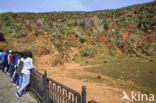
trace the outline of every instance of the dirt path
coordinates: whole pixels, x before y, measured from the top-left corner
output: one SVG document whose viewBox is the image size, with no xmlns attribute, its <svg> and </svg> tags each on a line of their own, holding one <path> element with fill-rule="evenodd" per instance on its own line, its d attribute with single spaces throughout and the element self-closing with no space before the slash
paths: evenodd
<svg viewBox="0 0 156 103">
<path fill-rule="evenodd" d="M 17 99 L 16 95 L 15 97 L 15 92 L 18 90 L 14 87 L 13 86 L 12 82 L 11 84 L 10 81 L 9 76 L 4 74 L 0 71 L 0 103 L 37 103 L 37 101 L 30 96 L 29 93 L 27 93 L 24 95 L 19 99 Z"/>
<path fill-rule="evenodd" d="M 82 86 L 86 86 L 87 88 L 87 101 L 91 100 L 92 99 L 96 100 L 99 103 L 130 103 L 127 101 L 122 101 L 121 99 L 123 95 L 122 93 L 123 89 L 117 88 L 112 87 L 104 83 L 100 83 L 86 82 L 85 80 L 81 80 L 74 78 L 72 78 L 71 74 L 74 70 L 74 73 L 82 75 L 86 75 L 93 76 L 97 77 L 99 74 L 93 73 L 89 73 L 83 70 L 85 68 L 89 66 L 80 66 L 79 64 L 73 63 L 67 63 L 63 66 L 51 67 L 46 64 L 47 65 L 40 65 L 40 68 L 38 69 L 41 73 L 42 72 L 44 67 L 47 71 L 48 77 L 49 77 L 71 88 L 81 93 L 81 88 Z M 105 78 L 111 80 L 111 78 L 103 76 L 100 78 Z"/>
</svg>

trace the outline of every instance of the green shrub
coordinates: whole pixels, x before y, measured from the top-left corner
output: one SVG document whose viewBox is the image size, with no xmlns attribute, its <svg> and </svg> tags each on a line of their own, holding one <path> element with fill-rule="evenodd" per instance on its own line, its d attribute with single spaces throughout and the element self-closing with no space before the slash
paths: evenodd
<svg viewBox="0 0 156 103">
<path fill-rule="evenodd" d="M 54 37 L 55 36 L 49 35 L 48 35 L 51 42 L 53 41 Z"/>
<path fill-rule="evenodd" d="M 46 22 L 48 21 L 48 16 L 46 15 L 43 16 L 43 21 Z"/>
<path fill-rule="evenodd" d="M 72 61 L 71 58 L 67 58 L 66 60 L 67 62 L 71 62 Z"/>
<path fill-rule="evenodd" d="M 64 43 L 67 44 L 68 44 L 68 42 L 69 36 L 71 32 L 71 28 L 68 26 L 64 24 L 63 25 L 63 29 L 64 39 Z"/>
<path fill-rule="evenodd" d="M 118 47 L 123 47 L 124 43 L 124 41 L 120 38 L 116 40 L 116 45 L 117 43 Z"/>
<path fill-rule="evenodd" d="M 4 26 L 9 26 L 12 22 L 12 20 L 7 16 L 5 16 L 1 14 L 0 17 L 1 22 L 2 21 Z"/>
<path fill-rule="evenodd" d="M 30 27 L 28 28 L 29 32 L 32 32 L 32 28 Z"/>
<path fill-rule="evenodd" d="M 98 48 L 104 48 L 105 46 L 101 43 L 98 42 L 98 44 L 97 42 L 95 46 Z"/>
<path fill-rule="evenodd" d="M 1 13 L 0 18 L 0 20 L 4 21 L 8 21 L 9 19 L 9 17 L 7 16 L 3 16 Z"/>
<path fill-rule="evenodd" d="M 116 51 L 115 47 L 114 49 L 111 49 L 107 50 L 107 54 L 110 55 L 114 55 Z"/>
<path fill-rule="evenodd" d="M 67 19 L 67 20 L 71 18 L 68 14 L 67 16 L 66 14 L 65 19 Z"/>
<path fill-rule="evenodd" d="M 109 27 L 108 23 L 105 23 L 104 26 L 105 30 L 108 31 Z"/>
<path fill-rule="evenodd" d="M 79 47 L 80 49 L 83 48 L 83 45 L 80 45 Z"/>
<path fill-rule="evenodd" d="M 86 36 L 80 36 L 80 42 L 82 43 L 86 42 L 88 37 Z"/>
<path fill-rule="evenodd" d="M 50 50 L 50 46 L 46 45 L 45 46 L 44 44 L 43 49 L 49 52 Z"/>
<path fill-rule="evenodd" d="M 16 33 L 11 33 L 9 36 L 13 38 L 18 38 L 18 34 Z"/>
<path fill-rule="evenodd" d="M 156 46 L 148 46 L 143 49 L 143 53 L 147 54 L 148 55 L 152 55 L 154 51 L 155 47 Z"/>
<path fill-rule="evenodd" d="M 156 56 L 156 53 L 152 53 L 152 56 Z"/>
<path fill-rule="evenodd" d="M 84 21 L 80 23 L 80 27 L 85 30 L 85 22 Z"/>
<path fill-rule="evenodd" d="M 64 36 L 68 37 L 70 35 L 71 29 L 70 27 L 68 27 L 64 28 L 64 32 L 63 30 Z"/>
<path fill-rule="evenodd" d="M 57 33 L 54 35 L 52 36 L 56 37 L 59 37 L 61 35 Z"/>
<path fill-rule="evenodd" d="M 33 33 L 37 36 L 38 36 L 40 32 L 37 30 Z"/>
<path fill-rule="evenodd" d="M 85 48 L 81 50 L 80 53 L 81 56 L 92 56 L 96 54 L 97 52 L 98 51 L 94 48 Z"/>
<path fill-rule="evenodd" d="M 153 15 L 146 12 L 142 12 L 144 13 L 139 13 L 141 14 L 137 16 L 141 19 L 139 19 L 140 26 L 141 24 L 145 27 L 140 29 L 148 29 L 153 25 L 154 25 L 156 21 Z"/>
<path fill-rule="evenodd" d="M 22 29 L 22 25 L 21 25 L 17 23 L 18 24 L 14 24 L 14 25 L 16 28 L 17 32 L 21 31 Z"/>
<path fill-rule="evenodd" d="M 60 36 L 61 35 L 57 33 L 55 34 L 49 34 L 48 36 L 51 42 L 56 38 Z"/>
</svg>

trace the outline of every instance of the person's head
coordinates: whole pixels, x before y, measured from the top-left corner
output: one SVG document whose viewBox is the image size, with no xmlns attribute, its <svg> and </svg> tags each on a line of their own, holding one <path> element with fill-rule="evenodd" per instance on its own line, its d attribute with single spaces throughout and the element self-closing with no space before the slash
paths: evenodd
<svg viewBox="0 0 156 103">
<path fill-rule="evenodd" d="M 11 50 L 9 50 L 9 54 L 10 54 L 14 51 Z"/>
<path fill-rule="evenodd" d="M 23 55 L 23 52 L 19 52 L 18 54 L 22 59 Z"/>
<path fill-rule="evenodd" d="M 17 50 L 15 55 L 19 56 L 19 52 Z"/>
<path fill-rule="evenodd" d="M 7 49 L 2 50 L 5 52 L 7 52 Z"/>
<path fill-rule="evenodd" d="M 14 55 L 15 55 L 15 51 L 12 51 L 11 54 Z"/>
<path fill-rule="evenodd" d="M 25 60 L 28 56 L 27 57 L 27 52 L 25 51 L 23 51 L 23 57 Z"/>
<path fill-rule="evenodd" d="M 16 55 L 17 55 L 17 51 L 14 51 L 13 54 Z"/>
<path fill-rule="evenodd" d="M 1 50 L 0 48 L 0 52 L 3 52 L 2 48 Z"/>
<path fill-rule="evenodd" d="M 9 51 L 8 51 L 5 53 L 9 54 Z"/>
<path fill-rule="evenodd" d="M 20 52 L 18 50 L 17 52 L 17 56 L 20 56 Z"/>
<path fill-rule="evenodd" d="M 18 55 L 18 53 L 20 52 L 16 51 L 15 55 L 19 56 Z"/>
<path fill-rule="evenodd" d="M 31 58 L 33 57 L 32 54 L 32 52 L 31 51 L 27 51 L 27 56 Z"/>
</svg>

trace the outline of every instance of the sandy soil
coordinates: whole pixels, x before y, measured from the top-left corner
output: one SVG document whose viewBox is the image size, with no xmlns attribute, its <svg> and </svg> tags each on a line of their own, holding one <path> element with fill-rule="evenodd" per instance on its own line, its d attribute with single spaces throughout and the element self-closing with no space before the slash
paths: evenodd
<svg viewBox="0 0 156 103">
<path fill-rule="evenodd" d="M 87 88 L 87 101 L 91 100 L 92 99 L 96 100 L 99 103 L 129 103 L 129 101 L 124 100 L 122 101 L 121 99 L 123 95 L 122 93 L 123 89 L 112 87 L 111 86 L 106 84 L 107 83 L 96 83 L 86 82 L 83 80 L 79 80 L 75 78 L 72 77 L 72 72 L 74 71 L 76 74 L 81 75 L 86 75 L 98 77 L 100 75 L 100 78 L 104 78 L 113 82 L 114 80 L 106 76 L 102 76 L 99 74 L 95 73 L 90 73 L 83 70 L 86 68 L 91 66 L 80 66 L 80 65 L 73 62 L 71 63 L 67 63 L 62 66 L 59 66 L 53 67 L 49 64 L 47 63 L 48 59 L 48 57 L 43 63 L 43 58 L 42 60 L 38 59 L 38 62 L 36 67 L 38 70 L 39 71 L 43 73 L 43 72 L 46 68 L 48 76 L 49 77 L 71 88 L 81 93 L 82 87 L 82 86 L 86 86 Z M 96 66 L 98 65 L 93 65 Z M 127 89 L 126 91 L 128 91 Z"/>
</svg>

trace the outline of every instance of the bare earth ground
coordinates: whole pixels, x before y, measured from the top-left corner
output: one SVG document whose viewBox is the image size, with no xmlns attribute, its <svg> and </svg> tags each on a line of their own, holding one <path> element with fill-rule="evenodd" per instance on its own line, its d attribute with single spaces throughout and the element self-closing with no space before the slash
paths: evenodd
<svg viewBox="0 0 156 103">
<path fill-rule="evenodd" d="M 92 99 L 96 100 L 99 103 L 130 103 L 129 101 L 125 100 L 121 100 L 122 96 L 123 96 L 122 91 L 123 93 L 123 89 L 112 87 L 108 85 L 105 83 L 96 83 L 88 82 L 84 80 L 80 80 L 75 78 L 73 78 L 75 72 L 76 74 L 77 75 L 81 75 L 86 74 L 84 75 L 89 75 L 97 77 L 99 75 L 95 73 L 90 73 L 83 70 L 85 68 L 90 66 L 80 66 L 80 65 L 73 62 L 71 63 L 67 63 L 62 66 L 59 66 L 53 67 L 47 64 L 49 63 L 45 62 L 48 61 L 47 58 L 45 57 L 46 59 L 42 58 L 41 62 L 38 58 L 38 65 L 36 67 L 38 70 L 39 71 L 43 73 L 43 72 L 46 68 L 48 76 L 49 77 L 71 88 L 81 93 L 81 88 L 82 86 L 86 86 L 87 88 L 87 101 L 91 100 Z M 111 79 L 111 81 L 113 81 L 112 79 L 106 76 L 101 76 L 101 78 L 106 78 L 107 80 Z M 44 59 L 46 61 L 43 63 Z M 126 90 L 124 91 L 129 91 L 127 90 Z"/>
<path fill-rule="evenodd" d="M 14 88 L 12 83 L 10 83 L 10 81 L 9 76 L 4 74 L 0 71 L 0 103 L 37 103 L 37 101 L 30 96 L 29 93 L 27 93 L 24 95 L 19 99 L 15 96 L 15 93 L 17 90 L 15 86 Z"/>
</svg>

